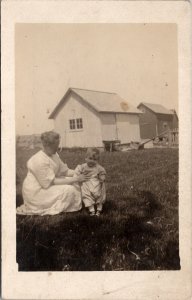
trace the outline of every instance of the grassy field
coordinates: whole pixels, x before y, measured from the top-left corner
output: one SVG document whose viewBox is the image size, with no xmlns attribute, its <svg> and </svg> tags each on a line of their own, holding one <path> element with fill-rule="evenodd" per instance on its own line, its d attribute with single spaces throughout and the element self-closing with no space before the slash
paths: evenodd
<svg viewBox="0 0 192 300">
<path fill-rule="evenodd" d="M 107 171 L 107 199 L 102 217 L 90 217 L 84 208 L 81 212 L 71 213 L 63 213 L 53 216 L 17 216 L 17 260 L 20 271 L 80 271 L 151 270 L 180 270 L 178 224 L 178 149 L 147 149 L 146 150 L 125 152 L 103 152 L 101 156 L 101 163 Z M 17 174 L 18 178 L 17 191 L 17 206 L 22 203 L 21 190 L 22 181 L 26 175 L 26 162 L 37 150 L 21 150 L 17 151 Z M 70 168 L 74 168 L 78 164 L 84 162 L 84 149 L 62 151 L 59 156 L 67 163 Z"/>
</svg>

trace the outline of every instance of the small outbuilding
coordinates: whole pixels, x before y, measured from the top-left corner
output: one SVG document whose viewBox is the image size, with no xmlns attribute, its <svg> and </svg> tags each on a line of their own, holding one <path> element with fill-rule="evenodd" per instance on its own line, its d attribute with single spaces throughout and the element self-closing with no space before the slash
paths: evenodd
<svg viewBox="0 0 192 300">
<path fill-rule="evenodd" d="M 140 141 L 139 116 L 142 112 L 123 99 L 115 93 L 104 92 L 89 90 L 74 88 L 69 88 L 61 100 L 50 115 L 48 119 L 54 119 L 54 127 L 61 137 L 61 147 L 104 147 L 103 141 L 112 141 L 118 140 L 122 143 L 136 142 Z"/>
<path fill-rule="evenodd" d="M 143 113 L 139 115 L 140 131 L 141 140 L 142 139 L 149 139 L 159 135 L 166 131 L 178 128 L 178 118 L 177 114 L 175 110 L 169 110 L 167 109 L 163 106 L 159 104 L 154 104 L 142 102 L 137 106 L 138 110 L 139 108 Z"/>
</svg>

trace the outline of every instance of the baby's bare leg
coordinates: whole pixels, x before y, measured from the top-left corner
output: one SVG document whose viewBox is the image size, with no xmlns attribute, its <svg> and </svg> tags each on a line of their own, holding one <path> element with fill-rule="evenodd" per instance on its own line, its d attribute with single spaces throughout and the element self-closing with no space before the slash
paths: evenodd
<svg viewBox="0 0 192 300">
<path fill-rule="evenodd" d="M 97 206 L 97 211 L 101 212 L 103 208 L 103 204 L 101 203 L 97 203 L 96 208 Z"/>
<path fill-rule="evenodd" d="M 95 203 L 95 199 L 94 201 L 93 196 L 90 191 L 89 187 L 85 182 L 82 186 L 81 190 L 82 192 L 82 199 L 84 204 L 86 208 L 88 208 L 89 211 L 91 215 L 94 215 L 95 213 L 95 209 L 94 207 Z"/>
</svg>

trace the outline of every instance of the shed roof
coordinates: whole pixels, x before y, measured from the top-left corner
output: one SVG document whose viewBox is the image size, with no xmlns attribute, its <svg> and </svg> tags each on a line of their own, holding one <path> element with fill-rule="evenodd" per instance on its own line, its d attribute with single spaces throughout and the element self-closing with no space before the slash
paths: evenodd
<svg viewBox="0 0 192 300">
<path fill-rule="evenodd" d="M 174 113 L 174 111 L 173 110 L 169 110 L 167 109 L 163 106 L 159 104 L 155 104 L 143 102 L 142 102 L 136 107 L 138 108 L 142 105 L 146 106 L 148 108 L 152 111 L 157 114 L 164 114 L 173 115 Z"/>
<path fill-rule="evenodd" d="M 67 97 L 70 92 L 73 92 L 78 95 L 81 99 L 87 103 L 98 112 L 119 113 L 129 113 L 138 114 L 142 113 L 141 111 L 131 105 L 126 101 L 121 98 L 118 94 L 114 93 L 105 92 L 89 90 L 76 88 L 69 88 L 69 89 L 50 115 L 49 118 L 54 118 L 56 114 L 59 110 L 61 106 L 65 101 Z"/>
</svg>

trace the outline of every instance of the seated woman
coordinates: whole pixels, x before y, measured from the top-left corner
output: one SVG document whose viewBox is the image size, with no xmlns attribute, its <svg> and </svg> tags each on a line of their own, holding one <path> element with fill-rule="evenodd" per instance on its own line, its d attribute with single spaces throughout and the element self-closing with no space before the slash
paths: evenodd
<svg viewBox="0 0 192 300">
<path fill-rule="evenodd" d="M 80 175 L 76 177 L 73 177 L 74 171 L 68 168 L 67 164 L 64 164 L 59 157 L 57 151 L 59 144 L 60 138 L 59 134 L 52 131 L 46 132 L 41 135 L 41 140 L 44 148 L 31 157 L 27 163 L 28 172 L 23 184 L 22 192 L 23 196 L 24 204 L 17 209 L 18 214 L 54 215 L 63 212 L 71 212 L 80 210 L 82 206 L 80 187 L 77 183 L 87 181 L 88 177 L 84 175 Z"/>
</svg>

